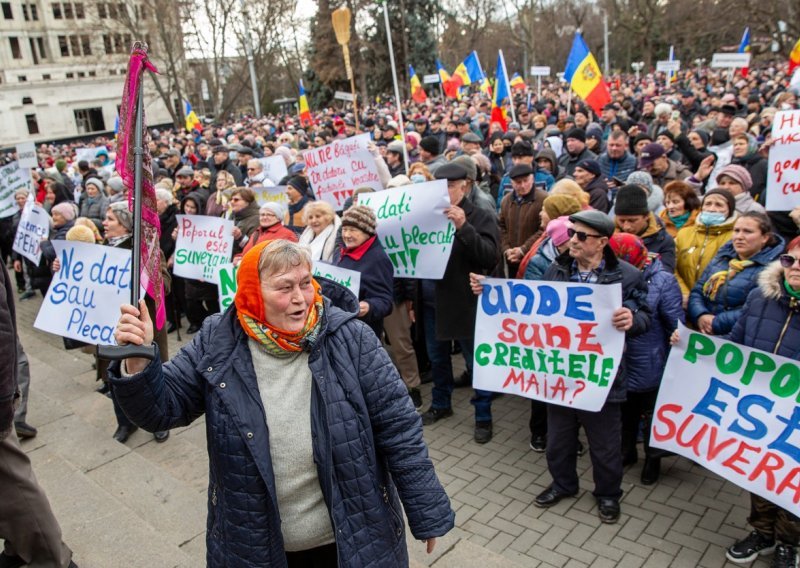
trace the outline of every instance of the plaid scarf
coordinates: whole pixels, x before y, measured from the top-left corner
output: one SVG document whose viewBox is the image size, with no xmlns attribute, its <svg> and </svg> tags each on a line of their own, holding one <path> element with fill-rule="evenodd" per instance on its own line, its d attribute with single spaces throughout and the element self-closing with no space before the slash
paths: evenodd
<svg viewBox="0 0 800 568">
<path fill-rule="evenodd" d="M 717 272 L 711 275 L 703 286 L 703 293 L 710 301 L 715 301 L 717 296 L 728 280 L 732 280 L 738 273 L 755 264 L 752 260 L 741 260 L 733 258 L 729 262 L 728 269 Z"/>
</svg>

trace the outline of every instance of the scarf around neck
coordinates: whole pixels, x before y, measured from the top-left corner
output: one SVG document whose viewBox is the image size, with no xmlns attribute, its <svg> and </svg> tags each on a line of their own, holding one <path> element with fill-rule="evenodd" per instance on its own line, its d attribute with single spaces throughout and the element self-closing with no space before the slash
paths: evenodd
<svg viewBox="0 0 800 568">
<path fill-rule="evenodd" d="M 711 275 L 703 286 L 702 290 L 704 294 L 709 300 L 714 301 L 721 290 L 728 280 L 731 280 L 739 273 L 756 263 L 751 260 L 741 260 L 734 258 L 729 261 L 728 268 L 717 272 Z"/>
<path fill-rule="evenodd" d="M 259 343 L 266 352 L 277 357 L 288 357 L 303 350 L 310 351 L 318 338 L 323 312 L 323 303 L 320 284 L 312 278 L 312 285 L 314 289 L 314 298 L 309 308 L 303 328 L 296 332 L 286 331 L 270 324 L 266 321 L 258 267 L 261 251 L 273 240 L 265 240 L 255 246 L 244 255 L 237 272 L 237 290 L 234 302 L 239 322 L 247 335 Z"/>
</svg>

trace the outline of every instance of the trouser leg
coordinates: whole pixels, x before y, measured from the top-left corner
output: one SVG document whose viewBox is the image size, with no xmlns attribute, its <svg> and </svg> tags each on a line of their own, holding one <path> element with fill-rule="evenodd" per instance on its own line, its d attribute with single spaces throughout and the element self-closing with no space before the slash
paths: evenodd
<svg viewBox="0 0 800 568">
<path fill-rule="evenodd" d="M 529 422 L 530 431 L 532 436 L 547 436 L 548 404 L 541 401 L 537 400 L 531 400 L 531 414 Z"/>
<path fill-rule="evenodd" d="M 420 386 L 420 379 L 417 359 L 410 333 L 411 323 L 405 304 L 396 304 L 391 314 L 384 319 L 383 323 L 385 332 L 391 345 L 391 350 L 399 372 L 408 388 L 415 388 Z"/>
<path fill-rule="evenodd" d="M 557 405 L 551 405 L 547 413 L 547 443 L 546 456 L 549 471 L 553 479 L 553 486 L 562 493 L 573 494 L 579 490 L 579 482 L 576 469 L 579 422 L 575 410 Z"/>
<path fill-rule="evenodd" d="M 622 495 L 621 483 L 623 475 L 621 445 L 621 404 L 606 402 L 602 409 L 598 412 L 578 411 L 579 420 L 584 427 L 588 441 L 595 485 L 595 489 L 593 493 L 596 498 L 608 498 L 619 499 Z"/>
<path fill-rule="evenodd" d="M 72 554 L 70 550 L 62 541 L 61 530 L 44 492 L 38 483 L 32 469 L 29 458 L 21 449 L 15 432 L 12 427 L 10 435 L 0 442 L 0 538 L 5 540 L 5 552 L 10 555 L 16 555 L 22 558 L 29 568 L 65 568 L 69 564 Z"/>
<path fill-rule="evenodd" d="M 18 338 L 17 339 L 18 380 L 18 386 L 21 393 L 19 404 L 14 417 L 14 421 L 18 423 L 25 423 L 27 418 L 28 398 L 30 385 L 30 372 L 28 358 Z"/>
<path fill-rule="evenodd" d="M 426 309 L 423 317 L 425 329 L 426 346 L 431 364 L 433 378 L 432 399 L 431 408 L 442 409 L 451 409 L 451 400 L 453 389 L 453 379 L 452 362 L 450 352 L 450 342 L 437 340 L 435 330 L 435 310 Z"/>
</svg>

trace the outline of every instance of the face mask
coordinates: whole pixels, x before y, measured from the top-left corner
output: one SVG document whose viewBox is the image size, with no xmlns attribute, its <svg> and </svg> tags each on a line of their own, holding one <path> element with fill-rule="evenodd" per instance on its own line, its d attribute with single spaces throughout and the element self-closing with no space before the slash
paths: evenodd
<svg viewBox="0 0 800 568">
<path fill-rule="evenodd" d="M 723 213 L 711 212 L 701 212 L 698 218 L 699 222 L 707 226 L 713 226 L 721 224 L 725 221 L 726 217 Z"/>
<path fill-rule="evenodd" d="M 412 182 L 413 183 L 417 184 L 418 183 L 423 183 L 426 181 L 424 175 L 420 174 L 413 174 L 410 178 Z"/>
</svg>

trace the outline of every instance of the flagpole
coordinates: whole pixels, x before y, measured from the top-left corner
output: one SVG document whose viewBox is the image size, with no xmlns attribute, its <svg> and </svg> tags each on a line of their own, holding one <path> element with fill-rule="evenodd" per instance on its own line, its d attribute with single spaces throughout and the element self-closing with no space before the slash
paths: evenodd
<svg viewBox="0 0 800 568">
<path fill-rule="evenodd" d="M 398 116 L 398 122 L 403 143 L 404 168 L 406 173 L 408 173 L 408 155 L 406 141 L 405 129 L 402 112 L 394 53 L 389 20 L 388 7 L 388 2 L 383 2 L 384 16 L 387 38 L 393 81 L 396 104 Z"/>
<path fill-rule="evenodd" d="M 514 105 L 508 74 L 504 57 L 502 50 L 499 50 L 500 59 L 502 63 L 502 68 L 504 75 L 508 92 L 510 108 L 511 108 L 512 122 L 517 122 Z M 498 87 L 495 85 L 495 89 Z"/>
<path fill-rule="evenodd" d="M 131 285 L 130 299 L 132 305 L 139 310 L 141 272 L 142 204 L 142 185 L 144 146 L 142 133 L 143 129 L 144 99 L 143 80 L 139 80 L 135 121 L 134 146 L 134 189 L 133 234 Z M 146 358 L 152 360 L 156 357 L 154 344 L 146 345 L 126 344 L 128 345 L 98 345 L 96 352 L 98 358 L 110 360 L 120 360 L 133 357 Z M 143 45 L 139 42 L 134 43 L 134 50 Z"/>
<path fill-rule="evenodd" d="M 671 86 L 673 75 L 673 71 L 670 69 L 667 76 L 667 87 Z M 671 45 L 669 51 L 669 58 L 668 56 L 669 61 L 673 61 L 674 59 L 674 45 Z"/>
</svg>

